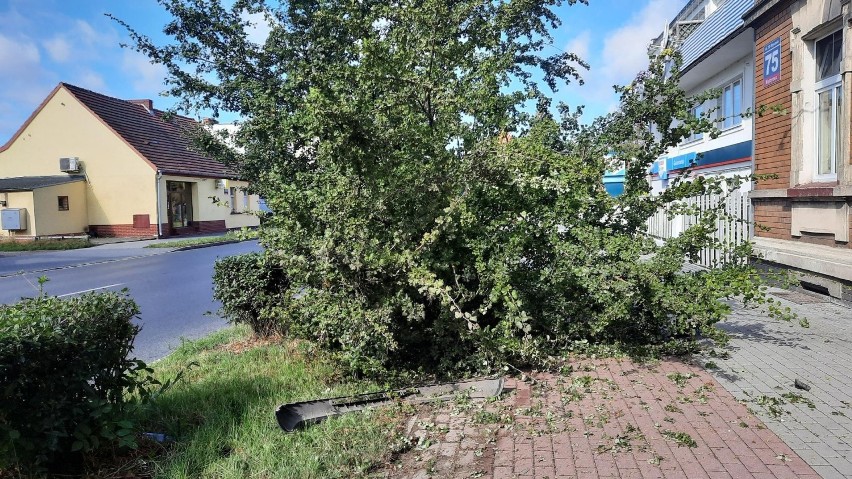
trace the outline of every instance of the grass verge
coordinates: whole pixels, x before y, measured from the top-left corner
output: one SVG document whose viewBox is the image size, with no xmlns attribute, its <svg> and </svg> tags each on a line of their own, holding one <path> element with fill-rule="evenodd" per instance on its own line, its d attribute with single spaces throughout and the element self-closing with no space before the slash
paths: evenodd
<svg viewBox="0 0 852 479">
<path fill-rule="evenodd" d="M 43 250 L 67 250 L 85 248 L 93 246 L 87 239 L 75 239 L 55 240 L 43 239 L 45 240 L 21 241 L 0 241 L 0 252 L 36 251 Z"/>
<path fill-rule="evenodd" d="M 273 412 L 279 404 L 301 400 L 374 391 L 379 387 L 371 383 L 351 381 L 341 377 L 333 363 L 306 345 L 288 341 L 254 343 L 248 329 L 237 327 L 222 331 L 202 340 L 185 343 L 169 356 L 153 366 L 159 379 L 163 381 L 174 378 L 183 371 L 184 378 L 160 396 L 140 414 L 144 431 L 166 434 L 175 440 L 169 445 L 143 444 L 135 458 L 120 461 L 124 471 L 135 460 L 138 475 L 174 478 L 214 477 L 218 478 L 257 477 L 314 478 L 359 476 L 386 461 L 398 436 L 398 425 L 391 410 L 378 410 L 341 416 L 288 435 L 278 428 Z"/>
<path fill-rule="evenodd" d="M 218 236 L 210 236 L 180 240 L 148 244 L 145 248 L 178 248 L 192 246 L 230 242 L 257 238 L 257 231 L 248 231 L 244 232 L 240 232 L 231 232 Z"/>
</svg>

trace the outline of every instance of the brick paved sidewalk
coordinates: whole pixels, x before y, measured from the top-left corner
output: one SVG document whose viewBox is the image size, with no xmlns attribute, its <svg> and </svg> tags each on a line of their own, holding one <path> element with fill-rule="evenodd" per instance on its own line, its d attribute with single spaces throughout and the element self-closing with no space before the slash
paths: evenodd
<svg viewBox="0 0 852 479">
<path fill-rule="evenodd" d="M 677 361 L 667 361 L 647 366 L 616 359 L 591 359 L 571 363 L 572 370 L 563 369 L 562 374 L 534 374 L 525 381 L 509 381 L 516 390 L 496 402 L 476 404 L 462 397 L 453 403 L 423 409 L 408 422 L 408 433 L 413 439 L 413 448 L 382 473 L 390 477 L 499 478 L 584 478 L 607 477 L 636 478 L 768 478 L 819 477 L 814 470 L 703 369 Z"/>
</svg>

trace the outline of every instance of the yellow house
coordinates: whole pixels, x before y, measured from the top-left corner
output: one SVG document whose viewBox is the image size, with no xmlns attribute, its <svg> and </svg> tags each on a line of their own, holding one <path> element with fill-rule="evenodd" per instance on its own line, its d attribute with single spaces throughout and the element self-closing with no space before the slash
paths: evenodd
<svg viewBox="0 0 852 479">
<path fill-rule="evenodd" d="M 121 100 L 61 82 L 0 151 L 0 237 L 28 238 L 83 233 L 99 236 L 161 237 L 222 231 L 235 228 L 258 226 L 258 196 L 246 194 L 247 184 L 224 165 L 193 150 L 188 134 L 200 125 L 194 120 L 156 110 L 151 100 Z"/>
</svg>

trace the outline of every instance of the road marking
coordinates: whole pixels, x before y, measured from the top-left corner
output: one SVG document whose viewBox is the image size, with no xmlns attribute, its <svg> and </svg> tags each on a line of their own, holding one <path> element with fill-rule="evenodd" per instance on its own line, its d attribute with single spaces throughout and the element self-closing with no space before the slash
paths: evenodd
<svg viewBox="0 0 852 479">
<path fill-rule="evenodd" d="M 81 294 L 98 290 L 105 289 L 109 288 L 123 285 L 125 283 L 115 283 L 117 284 L 113 284 L 89 289 L 61 295 L 55 296 L 59 298 L 74 295 Z"/>
<path fill-rule="evenodd" d="M 148 254 L 119 258 L 93 261 L 75 264 L 51 267 L 35 270 L 23 270 L 12 272 L 0 273 L 0 279 L 19 276 L 69 269 L 92 266 L 145 258 L 157 256 L 171 253 L 173 250 L 165 250 L 165 251 Z"/>
</svg>

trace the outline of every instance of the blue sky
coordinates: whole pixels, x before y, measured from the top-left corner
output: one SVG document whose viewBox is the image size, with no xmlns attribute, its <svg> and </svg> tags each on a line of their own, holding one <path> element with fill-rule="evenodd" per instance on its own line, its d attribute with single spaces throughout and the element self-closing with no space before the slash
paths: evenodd
<svg viewBox="0 0 852 479">
<path fill-rule="evenodd" d="M 155 0 L 0 0 L 0 146 L 7 141 L 58 82 L 66 82 L 123 99 L 152 98 L 156 108 L 166 109 L 174 104 L 171 99 L 162 97 L 164 68 L 151 64 L 140 54 L 119 46 L 128 39 L 122 28 L 103 14 L 110 13 L 126 21 L 139 31 L 156 39 L 163 38 L 161 31 L 169 17 Z M 577 53 L 592 66 L 584 75 L 586 85 L 569 85 L 554 96 L 574 106 L 586 105 L 586 120 L 613 109 L 618 102 L 610 86 L 627 82 L 647 64 L 646 47 L 651 38 L 657 35 L 687 0 L 589 0 L 590 5 L 563 6 L 559 12 L 564 24 L 555 34 L 554 47 Z"/>
</svg>

